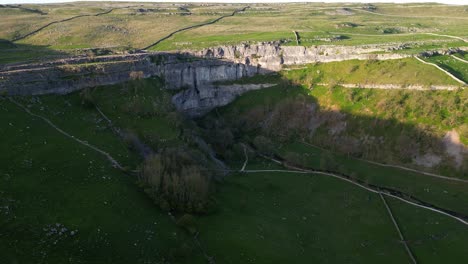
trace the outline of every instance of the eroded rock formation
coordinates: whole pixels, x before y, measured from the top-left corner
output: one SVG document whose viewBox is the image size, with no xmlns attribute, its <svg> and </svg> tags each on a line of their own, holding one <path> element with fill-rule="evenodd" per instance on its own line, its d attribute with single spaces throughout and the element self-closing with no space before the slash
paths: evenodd
<svg viewBox="0 0 468 264">
<path fill-rule="evenodd" d="M 263 43 L 256 45 L 248 45 L 226 46 L 198 51 L 188 51 L 180 53 L 167 53 L 163 52 L 122 55 L 101 56 L 93 58 L 87 57 L 78 57 L 35 64 L 11 65 L 0 66 L 0 93 L 12 95 L 66 94 L 80 89 L 123 82 L 132 79 L 132 72 L 141 72 L 142 77 L 158 76 L 164 79 L 168 89 L 184 89 L 172 99 L 178 109 L 191 115 L 200 115 L 215 107 L 227 104 L 246 91 L 259 88 L 261 86 L 235 86 L 230 88 L 214 86 L 213 82 L 224 81 L 231 81 L 257 74 L 264 74 L 281 70 L 284 65 L 294 65 L 318 62 L 326 62 L 356 59 L 362 60 L 371 59 L 380 60 L 405 58 L 409 55 L 385 53 L 390 48 L 386 46 L 363 46 L 359 47 L 339 46 L 317 46 L 313 47 L 291 46 L 281 46 L 276 43 Z"/>
</svg>

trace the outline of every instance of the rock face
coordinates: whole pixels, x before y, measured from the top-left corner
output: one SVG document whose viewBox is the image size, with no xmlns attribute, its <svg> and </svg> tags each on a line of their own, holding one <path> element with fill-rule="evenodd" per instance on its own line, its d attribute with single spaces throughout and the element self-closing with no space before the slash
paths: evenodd
<svg viewBox="0 0 468 264">
<path fill-rule="evenodd" d="M 189 88 L 194 89 L 200 89 L 213 82 L 227 80 L 234 80 L 259 73 L 258 68 L 247 65 L 214 59 L 202 59 L 183 54 L 174 54 L 166 53 L 146 54 L 123 56 L 107 56 L 89 60 L 73 59 L 42 64 L 22 65 L 7 67 L 0 71 L 0 92 L 5 92 L 10 95 L 34 95 L 55 93 L 60 94 L 66 94 L 84 88 L 118 83 L 131 80 L 134 72 L 141 73 L 142 77 L 158 76 L 165 79 L 166 88 L 171 89 Z"/>
<path fill-rule="evenodd" d="M 280 46 L 274 43 L 265 43 L 261 45 L 249 45 L 225 46 L 193 52 L 188 52 L 196 57 L 205 58 L 214 58 L 232 61 L 237 63 L 241 63 L 272 71 L 280 71 L 283 65 L 297 65 L 318 62 L 327 62 L 348 60 L 355 59 L 362 60 L 373 59 L 377 60 L 398 59 L 409 57 L 410 55 L 401 54 L 383 53 L 378 54 L 375 52 L 385 52 L 390 48 L 386 46 L 364 46 L 360 47 L 344 46 L 331 46 L 333 45 L 308 47 L 300 46 Z"/>
<path fill-rule="evenodd" d="M 237 84 L 232 85 L 208 85 L 204 87 L 205 88 L 200 90 L 194 89 L 187 89 L 177 94 L 172 98 L 172 102 L 176 105 L 179 111 L 183 111 L 192 116 L 200 116 L 205 114 L 214 108 L 226 105 L 233 101 L 238 96 L 248 91 L 261 89 L 274 86 L 276 84 L 247 84 L 243 85 Z"/>
<path fill-rule="evenodd" d="M 198 51 L 190 51 L 182 53 L 143 53 L 128 55 L 122 55 L 100 56 L 95 58 L 83 57 L 78 57 L 62 60 L 36 64 L 8 65 L 0 67 L 0 93 L 12 95 L 66 94 L 83 88 L 114 84 L 130 80 L 136 75 L 142 77 L 159 76 L 165 80 L 167 89 L 185 89 L 173 97 L 173 102 L 179 110 L 193 116 L 203 114 L 215 107 L 227 104 L 246 91 L 262 88 L 259 86 L 237 86 L 225 87 L 213 85 L 216 81 L 230 81 L 258 74 L 265 74 L 281 70 L 284 65 L 292 65 L 316 62 L 325 62 L 355 59 L 376 59 L 380 60 L 389 59 L 398 59 L 408 56 L 399 54 L 377 54 L 373 52 L 384 52 L 387 47 L 362 47 L 328 46 L 305 47 L 299 46 L 283 46 L 273 43 L 264 43 L 257 45 L 226 46 Z"/>
</svg>

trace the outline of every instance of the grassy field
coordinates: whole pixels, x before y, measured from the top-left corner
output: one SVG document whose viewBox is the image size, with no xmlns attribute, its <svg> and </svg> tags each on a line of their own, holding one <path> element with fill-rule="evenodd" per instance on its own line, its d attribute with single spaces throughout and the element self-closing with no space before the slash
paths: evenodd
<svg viewBox="0 0 468 264">
<path fill-rule="evenodd" d="M 296 153 L 302 156 L 303 160 L 302 162 L 305 166 L 316 169 L 321 169 L 324 156 L 331 155 L 336 163 L 334 170 L 338 171 L 346 175 L 350 175 L 369 184 L 399 190 L 407 194 L 437 206 L 465 214 L 468 214 L 468 209 L 464 205 L 468 199 L 466 192 L 468 188 L 468 184 L 464 183 L 456 182 L 425 176 L 417 173 L 406 171 L 396 168 L 385 167 L 373 164 L 354 158 L 325 150 L 305 144 L 301 142 L 293 142 L 293 143 L 281 146 L 277 151 L 281 156 L 285 156 L 289 153 Z"/>
<path fill-rule="evenodd" d="M 461 225 L 453 220 L 437 214 L 405 204 L 400 201 L 392 199 L 388 199 L 391 207 L 410 247 L 415 255 L 416 259 L 421 263 L 427 263 L 456 262 L 460 259 L 466 259 L 464 248 L 460 246 L 464 243 L 467 236 L 467 231 L 466 227 Z"/>
<path fill-rule="evenodd" d="M 297 262 L 340 263 L 405 263 L 409 260 L 379 196 L 335 179 L 324 176 L 284 173 L 256 173 L 236 174 L 229 177 L 220 190 L 219 199 L 223 206 L 216 215 L 199 218 L 200 238 L 210 254 L 223 263 L 236 263 L 240 260 L 244 262 L 267 263 L 288 261 Z M 414 214 L 406 204 L 391 201 L 392 208 L 404 232 L 417 259 L 426 260 L 431 264 L 444 259 L 466 258 L 466 254 L 461 248 L 466 241 L 467 231 L 463 225 L 431 212 L 419 210 Z M 256 160 L 246 168 L 250 169 L 269 168 L 269 164 Z M 433 255 L 437 258 L 429 260 Z"/>
<path fill-rule="evenodd" d="M 0 177 L 0 211 L 1 217 L 0 240 L 0 251 L 8 263 L 27 262 L 40 259 L 48 263 L 62 263 L 68 260 L 85 263 L 162 263 L 202 263 L 206 261 L 197 244 L 186 230 L 176 225 L 168 214 L 159 210 L 139 188 L 132 177 L 112 168 L 103 156 L 63 136 L 39 119 L 30 116 L 3 98 L 0 102 L 0 114 L 6 125 L 0 128 L 2 138 L 1 147 L 12 151 L 2 153 Z M 338 262 L 359 263 L 405 263 L 408 258 L 379 196 L 339 180 L 317 175 L 279 173 L 233 173 L 219 183 L 216 194 L 217 210 L 207 215 L 194 217 L 192 225 L 199 234 L 198 239 L 204 251 L 217 262 L 228 263 L 246 262 L 267 263 L 282 261 L 302 262 L 312 260 L 322 263 Z M 170 94 L 163 90 L 159 79 L 147 79 L 89 90 L 64 96 L 45 96 L 17 99 L 33 112 L 47 117 L 64 130 L 110 153 L 121 163 L 130 169 L 137 168 L 142 159 L 117 137 L 92 105 L 96 104 L 119 128 L 130 131 L 156 150 L 184 143 L 177 134 L 180 128 L 171 116 L 172 107 L 167 104 Z M 416 213 L 395 201 L 389 201 L 416 258 L 437 260 L 466 257 L 464 251 L 459 250 L 466 242 L 466 230 L 457 223 L 425 211 Z M 465 186 L 393 169 L 384 169 L 342 156 L 335 155 L 346 171 L 367 182 L 398 189 L 439 206 L 466 213 L 463 201 L 467 199 Z M 232 105 L 219 110 L 219 114 L 227 116 L 229 108 L 236 107 L 243 113 L 266 101 L 270 103 L 310 92 L 302 88 L 287 89 L 279 87 L 256 91 L 243 95 Z M 278 153 L 295 152 L 302 154 L 310 166 L 316 166 L 324 154 L 321 150 L 295 143 L 278 148 Z M 246 169 L 281 169 L 281 167 L 252 157 Z M 254 77 L 254 83 L 267 80 L 284 81 L 282 75 Z M 240 167 L 244 159 L 242 157 L 227 161 L 234 169 Z"/>
<path fill-rule="evenodd" d="M 383 263 L 406 262 L 406 257 L 379 197 L 354 188 L 344 183 L 318 176 L 280 173 L 233 174 L 223 185 L 220 191 L 220 202 L 224 205 L 216 215 L 199 219 L 200 231 L 200 239 L 217 261 L 224 263 L 236 263 L 240 261 L 246 263 L 277 263 L 289 261 L 300 263 L 309 261 L 334 263 L 338 262 L 357 263 Z M 336 205 L 331 211 L 330 204 Z"/>
<path fill-rule="evenodd" d="M 425 34 L 430 33 L 460 37 L 466 37 L 467 30 L 464 6 L 428 5 L 400 5 L 378 4 L 373 12 L 363 9 L 364 4 L 348 4 L 344 5 L 315 3 L 308 4 L 249 4 L 250 8 L 246 11 L 213 24 L 181 32 L 164 41 L 152 49 L 159 50 L 173 50 L 194 49 L 245 42 L 255 43 L 261 41 L 283 41 L 285 45 L 296 45 L 293 30 L 298 31 L 301 38 L 301 45 L 322 45 L 407 44 L 409 48 L 397 52 L 418 53 L 425 49 L 433 49 L 463 46 L 467 44 L 455 38 Z M 50 23 L 79 16 L 85 16 L 53 24 L 16 43 L 33 46 L 46 46 L 53 50 L 70 54 L 84 53 L 83 49 L 100 48 L 123 50 L 141 49 L 178 29 L 207 22 L 226 15 L 245 6 L 240 4 L 212 4 L 206 5 L 192 4 L 148 3 L 70 3 L 61 5 L 22 5 L 38 12 L 5 6 L 0 7 L 0 23 L 5 26 L 0 29 L 0 39 L 13 40 Z M 16 61 L 24 60 L 29 50 L 9 50 L 17 55 Z M 11 59 L 1 61 L 2 63 L 11 62 Z M 111 10 L 112 12 L 96 16 Z M 437 19 L 444 16 L 443 20 Z"/>
<path fill-rule="evenodd" d="M 379 61 L 362 61 L 354 60 L 341 62 L 321 63 L 314 65 L 310 65 L 306 68 L 286 72 L 286 78 L 302 83 L 306 82 L 336 84 L 342 83 L 363 84 L 399 84 L 404 85 L 419 84 L 424 86 L 437 85 L 453 85 L 458 86 L 457 82 L 439 70 L 429 65 L 425 65 L 413 58 L 405 58 L 407 59 Z"/>
<path fill-rule="evenodd" d="M 90 263 L 155 263 L 167 260 L 177 263 L 203 263 L 203 258 L 198 252 L 190 237 L 175 226 L 168 215 L 157 210 L 149 199 L 136 186 L 133 178 L 112 168 L 103 156 L 63 136 L 39 119 L 31 117 L 15 105 L 5 100 L 0 100 L 0 114 L 6 125 L 0 127 L 0 133 L 2 137 L 1 148 L 7 151 L 1 153 L 0 180 L 0 250 L 4 263 L 30 263 L 34 262 L 57 263 L 71 262 Z M 127 152 L 113 141 L 108 132 L 93 132 L 94 120 L 87 120 L 95 115 L 83 110 L 81 118 L 69 119 L 69 127 L 61 123 L 68 132 L 84 137 L 93 134 L 90 143 L 105 147 L 115 155 Z M 121 162 L 130 162 L 131 157 L 119 156 Z M 65 118 L 70 118 L 69 114 L 61 114 Z M 44 101 L 55 101 L 51 98 Z"/>
<path fill-rule="evenodd" d="M 64 136 L 41 119 L 30 115 L 6 98 L 0 96 L 0 149 L 0 255 L 5 263 L 239 263 L 410 263 L 409 258 L 380 196 L 338 179 L 322 175 L 279 172 L 234 172 L 213 182 L 214 209 L 203 215 L 164 212 L 146 194 L 136 176 L 145 158 L 138 147 L 147 147 L 159 154 L 170 148 L 197 150 L 206 172 L 211 170 L 208 155 L 193 138 L 199 136 L 233 170 L 241 169 L 245 158 L 242 143 L 250 143 L 304 167 L 336 171 L 368 184 L 394 189 L 439 207 L 468 215 L 468 184 L 372 164 L 357 157 L 433 171 L 447 176 L 467 179 L 466 154 L 462 158 L 462 165 L 456 169 L 455 160 L 446 155 L 442 139 L 448 131 L 457 131 L 462 143 L 468 145 L 468 94 L 466 90 L 446 91 L 429 91 L 354 89 L 339 87 L 340 83 L 421 85 L 459 85 L 434 67 L 409 59 L 386 61 L 352 61 L 313 64 L 300 69 L 288 69 L 277 74 L 243 79 L 237 83 L 277 83 L 275 87 L 246 93 L 231 104 L 197 120 L 187 120 L 177 113 L 170 102 L 173 92 L 165 90 L 163 80 L 152 78 L 83 90 L 72 94 L 14 98 L 32 112 L 47 118 L 64 131 L 107 152 L 124 167 L 124 171 L 113 168 L 105 156 Z M 364 4 L 315 4 L 254 4 L 246 11 L 213 24 L 179 33 L 159 44 L 154 50 L 196 49 L 226 44 L 263 41 L 283 41 L 285 45 L 295 45 L 293 30 L 299 31 L 302 45 L 408 44 L 408 48 L 395 52 L 414 53 L 429 49 L 467 46 L 460 40 L 426 33 L 467 37 L 466 7 L 434 4 L 379 4 L 363 9 Z M 180 28 L 207 22 L 228 14 L 244 6 L 235 4 L 113 3 L 89 2 L 46 5 L 0 6 L 0 56 L 0 64 L 86 53 L 88 48 L 102 48 L 122 52 L 144 47 Z M 388 202 L 408 245 L 419 263 L 455 263 L 467 258 L 468 228 L 451 218 L 387 197 Z M 447 56 L 426 58 L 467 81 L 467 65 Z M 286 169 L 250 153 L 246 170 Z M 430 168 L 414 163 L 415 157 L 427 153 L 441 156 L 441 163 Z M 81 15 L 85 16 L 54 24 L 29 37 L 13 43 L 9 41 L 49 23 Z"/>
</svg>

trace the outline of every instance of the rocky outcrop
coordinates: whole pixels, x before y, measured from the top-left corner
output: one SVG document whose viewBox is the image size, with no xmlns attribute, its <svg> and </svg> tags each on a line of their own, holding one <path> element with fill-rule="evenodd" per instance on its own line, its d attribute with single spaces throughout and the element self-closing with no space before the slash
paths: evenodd
<svg viewBox="0 0 468 264">
<path fill-rule="evenodd" d="M 253 66 L 272 71 L 277 71 L 281 69 L 283 65 L 297 65 L 318 62 L 327 62 L 349 60 L 355 59 L 362 60 L 366 60 L 370 59 L 377 60 L 400 59 L 411 56 L 405 54 L 383 53 L 388 50 L 388 46 L 331 46 L 333 45 L 308 47 L 300 46 L 283 46 L 273 43 L 265 43 L 261 45 L 251 45 L 223 46 L 189 53 L 196 57 L 222 59 Z"/>
<path fill-rule="evenodd" d="M 136 76 L 145 77 L 158 76 L 164 79 L 167 89 L 184 89 L 180 93 L 174 96 L 173 101 L 178 109 L 192 115 L 200 115 L 215 107 L 224 105 L 232 101 L 237 96 L 249 90 L 262 88 L 259 86 L 238 86 L 224 87 L 213 85 L 214 82 L 225 81 L 231 81 L 257 74 L 264 74 L 281 70 L 284 65 L 294 65 L 318 62 L 328 62 L 354 59 L 365 60 L 369 59 L 380 60 L 405 58 L 409 55 L 385 53 L 389 47 L 385 46 L 316 46 L 312 47 L 294 46 L 281 46 L 276 43 L 262 43 L 258 45 L 248 45 L 226 46 L 198 51 L 190 51 L 179 53 L 168 53 L 162 52 L 101 56 L 93 58 L 87 57 L 77 57 L 35 64 L 13 65 L 0 66 L 0 93 L 11 95 L 65 94 L 84 88 L 118 83 L 130 80 Z"/>
<path fill-rule="evenodd" d="M 131 80 L 134 72 L 140 73 L 141 77 L 158 76 L 165 79 L 166 89 L 193 89 L 198 90 L 209 89 L 211 83 L 218 81 L 235 80 L 262 72 L 257 67 L 215 59 L 201 59 L 185 54 L 158 53 L 121 56 L 106 56 L 95 59 L 77 58 L 40 64 L 6 66 L 0 72 L 0 91 L 9 95 L 19 95 L 64 94 L 88 87 L 113 84 Z"/>
<path fill-rule="evenodd" d="M 236 97 L 248 91 L 256 90 L 274 86 L 276 84 L 246 84 L 244 85 L 238 84 L 232 85 L 209 85 L 202 89 L 187 89 L 175 95 L 172 100 L 177 109 L 192 116 L 198 116 L 203 115 L 214 108 L 226 105 L 233 101 Z"/>
</svg>

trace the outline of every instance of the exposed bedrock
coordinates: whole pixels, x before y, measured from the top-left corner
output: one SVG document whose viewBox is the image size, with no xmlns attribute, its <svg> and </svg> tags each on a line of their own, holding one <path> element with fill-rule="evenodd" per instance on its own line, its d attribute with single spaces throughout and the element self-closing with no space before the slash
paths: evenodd
<svg viewBox="0 0 468 264">
<path fill-rule="evenodd" d="M 250 76 L 278 71 L 285 65 L 289 65 L 357 59 L 374 59 L 379 60 L 404 58 L 409 55 L 375 52 L 384 52 L 389 49 L 385 46 L 365 46 L 359 47 L 337 46 L 317 46 L 313 47 L 291 46 L 281 46 L 275 43 L 264 43 L 256 45 L 248 45 L 226 46 L 198 51 L 188 51 L 181 53 L 170 53 L 162 52 L 104 56 L 92 58 L 86 57 L 76 57 L 72 58 L 33 64 L 0 65 L 0 93 L 14 95 L 66 94 L 83 88 L 114 84 L 130 80 L 136 76 L 143 77 L 159 76 L 165 80 L 167 89 L 184 89 L 174 97 L 173 101 L 177 109 L 190 115 L 195 116 L 203 114 L 215 107 L 224 105 L 232 101 L 239 95 L 250 90 L 262 88 L 262 86 L 217 86 L 212 83 L 223 81 L 231 81 Z"/>
<path fill-rule="evenodd" d="M 256 90 L 274 86 L 276 84 L 234 84 L 232 85 L 208 85 L 201 89 L 187 89 L 177 94 L 172 98 L 172 102 L 176 105 L 178 109 L 186 113 L 191 116 L 200 116 L 205 114 L 214 108 L 226 105 L 233 101 L 238 96 L 248 91 Z"/>
<path fill-rule="evenodd" d="M 297 46 L 283 46 L 273 43 L 265 43 L 261 45 L 251 45 L 223 46 L 189 53 L 195 56 L 203 58 L 213 58 L 222 59 L 254 66 L 273 71 L 281 70 L 283 65 L 297 65 L 318 62 L 327 62 L 348 60 L 355 59 L 362 60 L 373 59 L 378 60 L 399 59 L 411 56 L 404 54 L 382 53 L 375 52 L 386 52 L 390 46 L 315 46 L 311 47 Z"/>
</svg>

